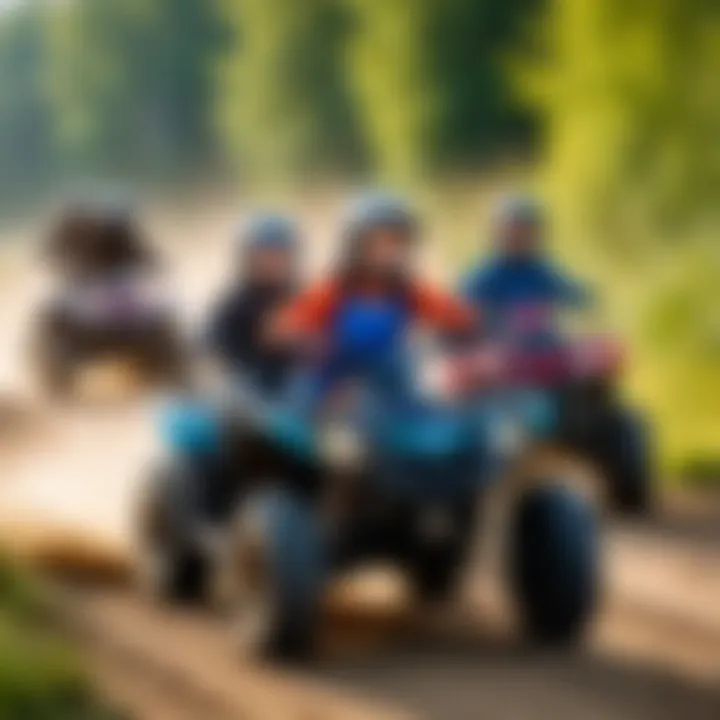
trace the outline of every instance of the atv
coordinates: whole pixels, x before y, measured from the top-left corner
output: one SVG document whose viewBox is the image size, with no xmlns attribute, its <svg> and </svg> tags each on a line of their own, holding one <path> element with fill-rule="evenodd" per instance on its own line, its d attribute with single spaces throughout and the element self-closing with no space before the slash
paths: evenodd
<svg viewBox="0 0 720 720">
<path fill-rule="evenodd" d="M 168 300 L 154 284 L 142 278 L 120 278 L 114 281 L 75 289 L 52 298 L 40 309 L 33 333 L 31 352 L 40 385 L 49 396 L 56 398 L 72 397 L 78 372 L 91 364 L 109 359 L 126 361 L 143 377 L 153 382 L 174 384 L 181 379 L 184 371 L 184 356 L 179 329 L 174 310 Z"/>
<path fill-rule="evenodd" d="M 605 490 L 610 506 L 622 513 L 637 515 L 649 514 L 653 504 L 653 480 L 651 436 L 649 427 L 638 411 L 628 406 L 620 391 L 620 378 L 624 357 L 623 347 L 608 335 L 591 333 L 549 337 L 543 330 L 539 343 L 531 332 L 520 339 L 511 334 L 498 340 L 493 347 L 484 346 L 476 351 L 448 358 L 443 368 L 437 371 L 447 393 L 467 395 L 483 391 L 488 385 L 539 390 L 552 399 L 556 417 L 554 443 L 565 451 L 583 456 L 595 466 L 605 480 Z"/>
<path fill-rule="evenodd" d="M 545 643 L 570 643 L 580 639 L 594 608 L 598 589 L 599 528 L 593 501 L 567 473 L 567 467 L 521 462 L 525 453 L 535 447 L 534 439 L 547 431 L 542 399 L 514 397 L 508 405 L 496 394 L 486 402 L 468 404 L 425 400 L 399 404 L 376 397 L 350 421 L 314 422 L 285 404 L 261 402 L 244 391 L 233 402 L 229 391 L 219 405 L 203 400 L 181 400 L 163 414 L 162 430 L 169 457 L 149 479 L 140 513 L 138 563 L 144 587 L 156 597 L 177 601 L 213 598 L 231 611 L 233 634 L 243 652 L 287 659 L 307 656 L 314 647 L 324 589 L 336 573 L 376 558 L 392 562 L 407 572 L 419 600 L 432 603 L 451 599 L 469 557 L 476 523 L 493 489 L 509 483 L 514 469 L 506 564 L 510 589 L 523 627 L 528 638 Z"/>
<path fill-rule="evenodd" d="M 159 257 L 147 242 L 132 210 L 122 205 L 86 201 L 63 208 L 42 248 L 42 259 L 50 274 L 49 278 L 55 287 L 38 310 L 31 338 L 31 360 L 41 386 L 51 397 L 66 398 L 73 394 L 78 371 L 92 363 L 104 360 L 130 360 L 142 376 L 155 381 L 176 381 L 185 375 L 185 363 L 175 309 L 162 285 L 159 275 Z"/>
</svg>

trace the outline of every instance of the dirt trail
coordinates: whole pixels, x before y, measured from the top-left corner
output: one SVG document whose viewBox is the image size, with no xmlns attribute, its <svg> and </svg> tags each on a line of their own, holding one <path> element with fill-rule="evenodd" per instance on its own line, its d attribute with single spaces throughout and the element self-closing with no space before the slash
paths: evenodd
<svg viewBox="0 0 720 720">
<path fill-rule="evenodd" d="M 501 622 L 490 607 L 470 606 L 439 625 L 405 618 L 401 612 L 377 615 L 370 613 L 359 619 L 368 635 L 380 629 L 385 641 L 371 649 L 326 653 L 314 668 L 290 675 L 244 666 L 231 654 L 220 625 L 206 614 L 149 607 L 127 593 L 83 592 L 73 598 L 72 612 L 78 617 L 91 655 L 109 659 L 99 673 L 113 695 L 126 699 L 148 684 L 159 707 L 158 695 L 176 687 L 172 700 L 183 698 L 183 713 L 167 717 L 216 717 L 349 720 L 395 718 L 438 720 L 542 718 L 584 720 L 612 718 L 622 720 L 716 720 L 720 705 L 720 694 L 711 676 L 696 684 L 669 672 L 660 660 L 688 661 L 690 653 L 703 647 L 716 658 L 720 652 L 720 637 L 710 645 L 700 643 L 678 627 L 679 635 L 668 634 L 667 619 L 621 607 L 607 609 L 588 652 L 532 654 L 499 630 Z M 118 687 L 118 679 L 130 676 L 129 688 Z M 132 683 L 132 672 L 139 673 L 143 682 Z"/>
<path fill-rule="evenodd" d="M 150 608 L 126 591 L 82 591 L 72 597 L 67 609 L 89 652 L 100 683 L 143 718 L 261 718 L 265 720 L 334 720 L 406 716 L 418 718 L 516 720 L 528 718 L 573 719 L 717 720 L 720 715 L 720 696 L 708 690 L 708 681 L 720 687 L 720 561 L 715 543 L 682 542 L 668 534 L 625 527 L 611 530 L 608 543 L 609 597 L 589 652 L 578 656 L 533 656 L 516 649 L 492 611 L 477 610 L 483 603 L 471 605 L 469 622 L 458 616 L 454 625 L 435 631 L 401 621 L 382 624 L 373 652 L 330 654 L 309 678 L 240 666 L 229 651 L 219 624 L 208 616 Z M 46 409 L 32 400 L 22 379 L 19 349 L 34 290 L 21 271 L 3 288 L 0 320 L 10 339 L 0 356 L 0 388 L 10 393 L 9 422 L 0 425 L 0 542 L 10 541 L 32 553 L 80 558 L 89 567 L 100 558 L 111 573 L 123 574 L 130 548 L 132 510 L 144 466 L 158 452 L 152 430 L 153 409 L 161 398 L 140 399 L 117 406 L 78 407 L 70 410 Z M 234 222 L 233 214 L 223 210 L 206 217 L 186 216 L 156 227 L 177 241 L 171 261 L 189 321 L 193 320 L 227 270 L 222 245 Z M 360 617 L 360 633 L 366 640 L 373 632 Z M 367 697 L 383 698 L 383 703 L 365 702 Z M 670 679 L 659 667 L 685 680 Z M 202 244 L 190 244 L 202 234 Z"/>
</svg>

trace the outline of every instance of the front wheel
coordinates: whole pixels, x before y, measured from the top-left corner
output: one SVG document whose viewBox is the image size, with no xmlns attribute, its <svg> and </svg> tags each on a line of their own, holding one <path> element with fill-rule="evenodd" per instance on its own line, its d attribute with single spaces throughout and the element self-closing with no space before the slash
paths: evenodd
<svg viewBox="0 0 720 720">
<path fill-rule="evenodd" d="M 300 660 L 310 655 L 314 647 L 325 568 L 325 549 L 318 521 L 311 507 L 293 493 L 280 488 L 260 490 L 243 501 L 234 523 L 230 549 L 221 572 L 225 574 L 224 585 L 234 588 L 228 601 L 235 641 L 242 656 L 269 657 L 278 660 Z"/>
<path fill-rule="evenodd" d="M 190 541 L 189 527 L 192 510 L 191 485 L 192 477 L 179 466 L 168 466 L 156 472 L 151 478 L 140 507 L 136 569 L 141 590 L 152 599 L 179 603 L 198 602 L 204 598 L 207 581 L 207 560 Z"/>
<path fill-rule="evenodd" d="M 599 546 L 597 514 L 593 506 L 571 489 L 561 486 L 544 486 L 530 489 L 520 499 L 512 516 L 509 561 L 510 583 L 526 634 L 533 640 L 545 644 L 570 644 L 580 639 L 595 607 L 598 588 Z"/>
</svg>

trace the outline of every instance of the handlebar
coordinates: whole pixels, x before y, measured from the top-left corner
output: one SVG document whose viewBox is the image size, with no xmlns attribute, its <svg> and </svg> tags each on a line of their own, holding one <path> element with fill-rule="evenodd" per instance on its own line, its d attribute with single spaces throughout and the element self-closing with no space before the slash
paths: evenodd
<svg viewBox="0 0 720 720">
<path fill-rule="evenodd" d="M 506 385 L 530 385 L 543 388 L 550 388 L 569 381 L 609 377 L 615 375 L 621 367 L 624 353 L 619 343 L 605 336 L 594 336 L 549 348 L 529 349 L 499 345 L 484 346 L 470 353 L 452 358 L 448 358 L 442 371 L 446 391 L 451 395 L 457 396 L 470 392 Z"/>
</svg>

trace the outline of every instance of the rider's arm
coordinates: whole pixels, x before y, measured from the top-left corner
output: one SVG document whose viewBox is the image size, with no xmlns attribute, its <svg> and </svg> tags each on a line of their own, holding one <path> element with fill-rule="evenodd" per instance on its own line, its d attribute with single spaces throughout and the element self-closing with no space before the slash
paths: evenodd
<svg viewBox="0 0 720 720">
<path fill-rule="evenodd" d="M 432 326 L 439 331 L 451 333 L 472 333 L 477 329 L 480 319 L 480 311 L 468 303 L 448 293 L 423 285 L 419 285 L 414 288 L 414 300 L 416 311 L 420 320 Z"/>
<path fill-rule="evenodd" d="M 314 337 L 326 330 L 330 322 L 336 302 L 336 289 L 330 282 L 310 287 L 273 315 L 268 326 L 268 339 L 271 343 L 285 345 L 304 341 Z"/>
<path fill-rule="evenodd" d="M 247 359 L 249 342 L 246 323 L 238 311 L 236 298 L 229 296 L 222 299 L 213 310 L 202 332 L 201 342 L 205 353 L 228 369 L 237 370 Z"/>
</svg>

